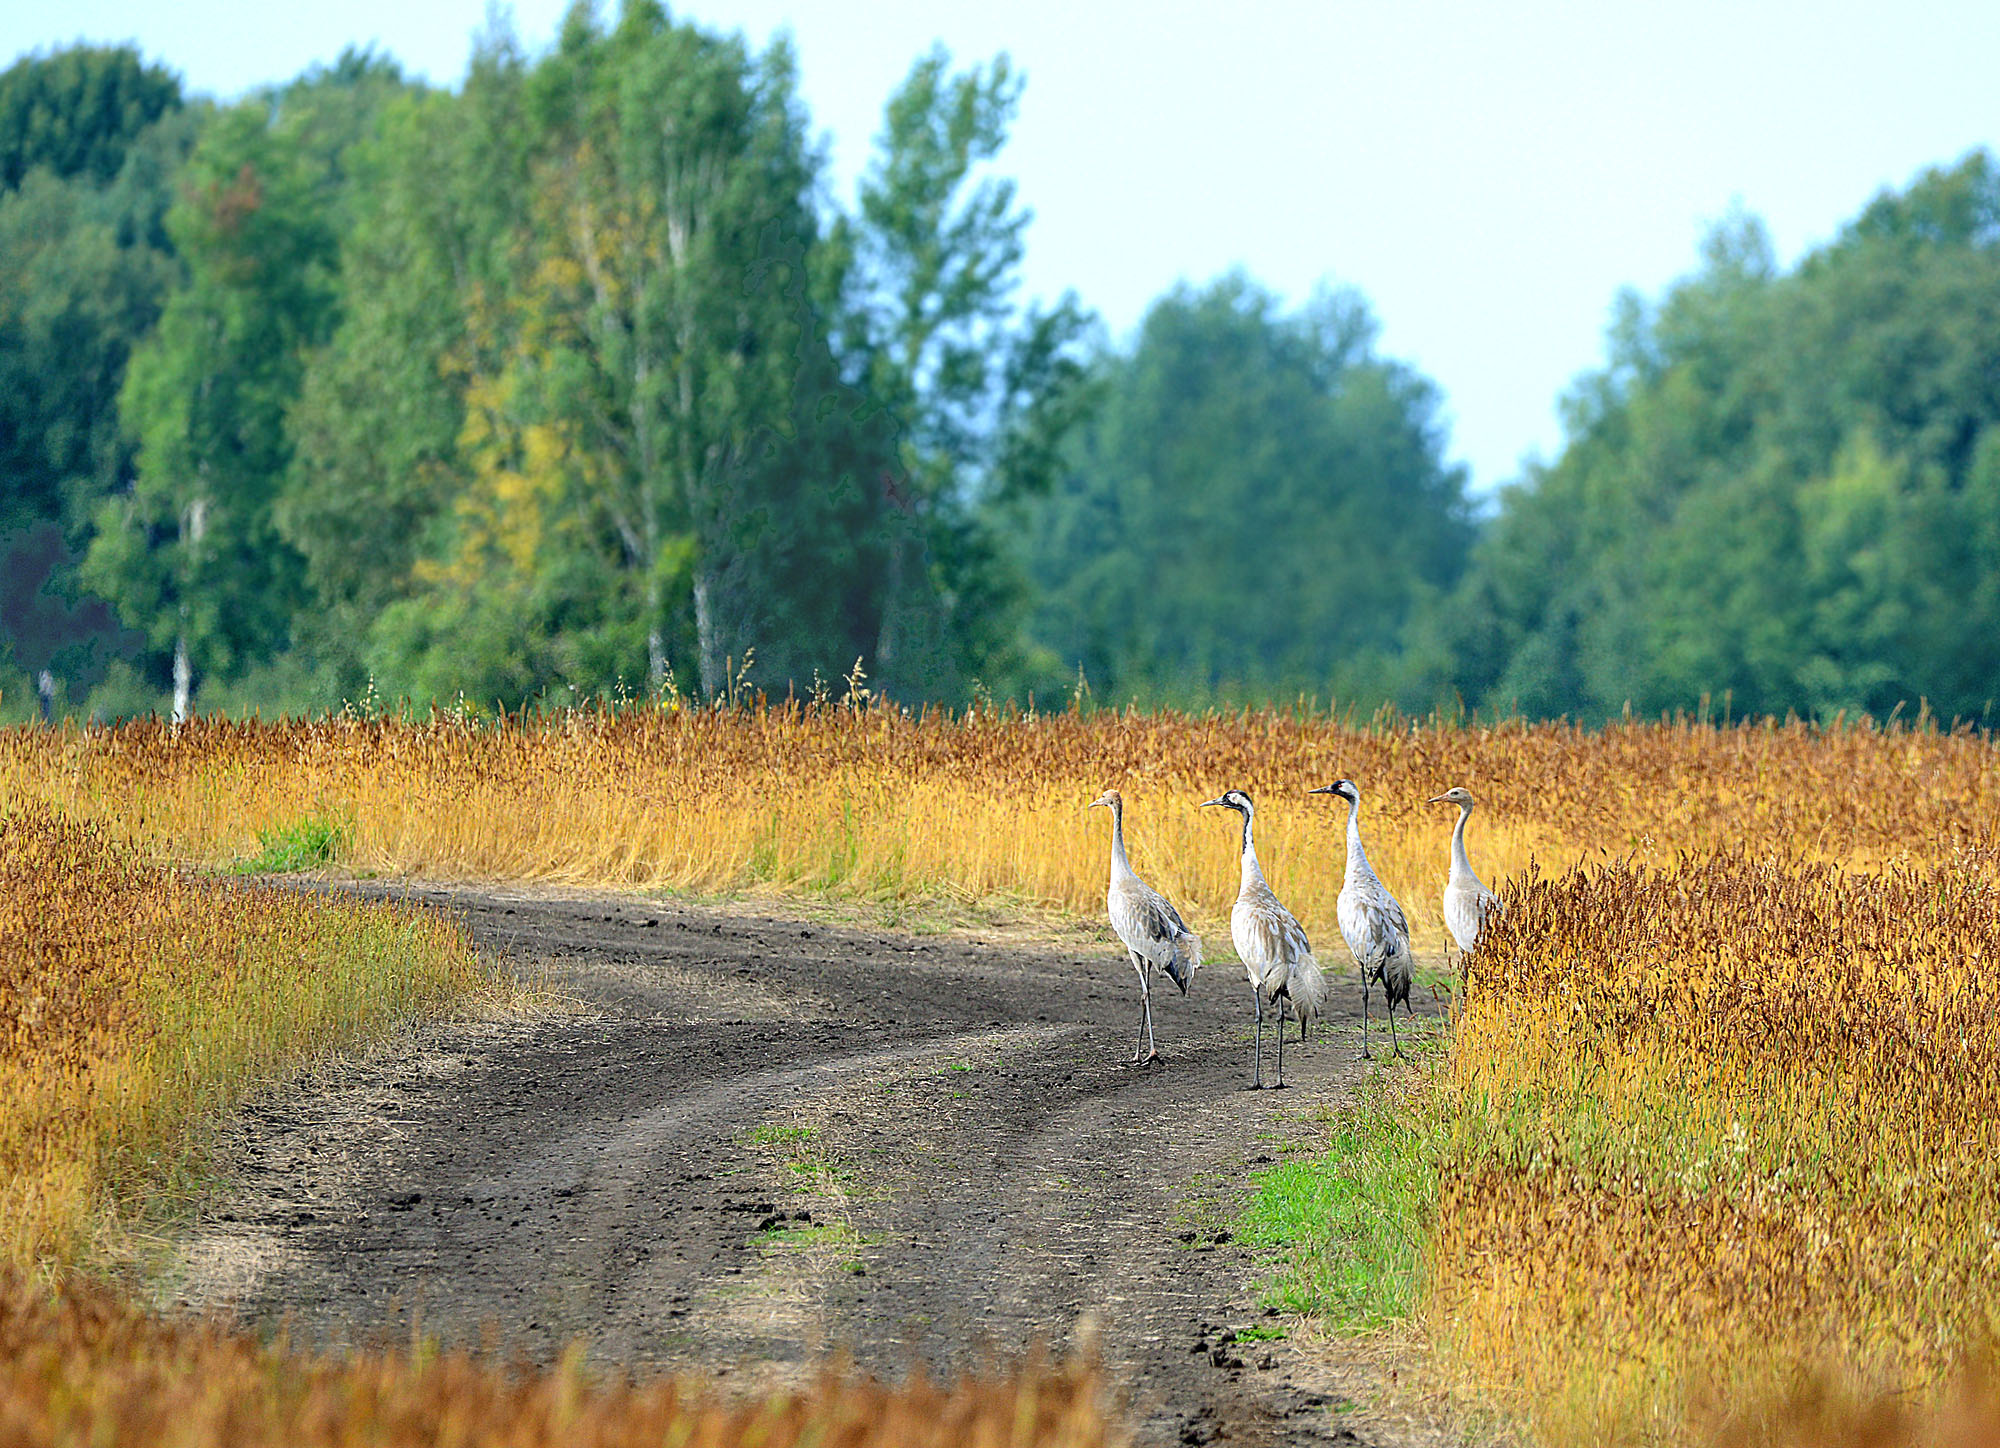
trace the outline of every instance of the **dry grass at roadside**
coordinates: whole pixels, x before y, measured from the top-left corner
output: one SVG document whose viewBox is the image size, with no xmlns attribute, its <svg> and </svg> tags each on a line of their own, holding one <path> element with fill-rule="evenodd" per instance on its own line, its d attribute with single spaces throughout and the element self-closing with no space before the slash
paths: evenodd
<svg viewBox="0 0 2000 1448">
<path fill-rule="evenodd" d="M 117 1254 L 120 1223 L 140 1215 L 195 1167 L 204 1126 L 253 1087 L 314 1057 L 467 997 L 484 979 L 463 931 L 424 911 L 221 883 L 148 863 L 105 828 L 32 807 L 0 816 L 0 1264 L 48 1273 Z"/>
<path fill-rule="evenodd" d="M 898 1388 L 828 1376 L 801 1393 L 734 1401 L 667 1378 L 634 1383 L 593 1378 L 573 1356 L 549 1371 L 505 1368 L 453 1353 L 377 1353 L 335 1357 L 297 1354 L 207 1325 L 166 1322 L 137 1312 L 110 1294 L 73 1285 L 53 1296 L 0 1269 L 0 1440 L 68 1448 L 186 1444 L 212 1448 L 400 1448 L 405 1445 L 595 1448 L 671 1444 L 683 1448 L 1095 1448 L 1117 1441 L 1102 1414 L 1103 1384 L 1088 1365 L 1052 1370 L 1031 1363 L 1013 1377 L 940 1386 L 919 1379 Z"/>
<path fill-rule="evenodd" d="M 1970 850 L 1954 862 L 1861 875 L 1831 865 L 1722 856 L 1651 869 L 1622 863 L 1518 883 L 1473 965 L 1447 1065 L 1449 1132 L 1439 1183 L 1427 1310 L 1436 1338 L 1468 1375 L 1506 1386 L 1540 1442 L 1689 1442 L 1708 1398 L 1730 1406 L 1784 1400 L 1807 1370 L 1854 1396 L 1901 1393 L 1905 1418 L 1923 1412 L 1962 1362 L 1992 1342 L 2000 1325 L 2000 897 L 1992 854 Z"/>
<path fill-rule="evenodd" d="M 1700 1413 L 1701 1439 L 1719 1448 L 1830 1448 L 1830 1444 L 1859 1448 L 2000 1448 L 2000 1372 L 1989 1357 L 1970 1364 L 1967 1369 L 1917 1402 L 1908 1394 L 1860 1394 L 1814 1375 L 1779 1393 L 1727 1408 L 1711 1407 Z"/>
<path fill-rule="evenodd" d="M 2000 834 L 2000 753 L 1971 733 L 1904 728 L 1629 723 L 1591 734 L 1565 725 L 1355 727 L 1295 714 L 906 717 L 889 709 L 587 712 L 495 728 L 444 718 L 425 723 L 342 719 L 312 723 L 135 725 L 113 730 L 0 732 L 0 805 L 39 800 L 105 823 L 179 857 L 221 865 L 256 856 L 304 822 L 326 821 L 342 867 L 355 871 L 717 891 L 761 886 L 897 900 L 1009 895 L 1092 915 L 1101 908 L 1107 827 L 1081 808 L 1108 783 L 1124 790 L 1136 865 L 1213 930 L 1235 895 L 1236 831 L 1195 806 L 1230 785 L 1257 798 L 1260 853 L 1281 894 L 1309 926 L 1331 931 L 1345 811 L 1302 793 L 1343 774 L 1362 785 L 1371 858 L 1434 944 L 1451 811 L 1423 801 L 1452 783 L 1469 783 L 1484 802 L 1470 829 L 1474 860 L 1489 880 L 1599 854 L 1661 860 L 1730 847 L 1858 864 L 1925 863 Z"/>
</svg>

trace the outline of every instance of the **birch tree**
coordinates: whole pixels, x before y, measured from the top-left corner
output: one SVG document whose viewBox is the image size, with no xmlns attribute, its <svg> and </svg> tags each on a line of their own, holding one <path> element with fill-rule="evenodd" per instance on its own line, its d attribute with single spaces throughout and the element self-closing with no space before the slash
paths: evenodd
<svg viewBox="0 0 2000 1448">
<path fill-rule="evenodd" d="M 171 296 L 154 334 L 134 353 L 124 385 L 120 413 L 138 441 L 136 474 L 129 489 L 104 502 L 82 571 L 85 582 L 172 660 L 174 720 L 187 718 L 198 670 L 232 670 L 277 648 L 300 598 L 296 558 L 271 527 L 270 504 L 286 457 L 282 407 L 295 383 L 299 350 L 330 308 L 331 235 L 315 220 L 309 185 L 271 134 L 260 106 L 243 106 L 218 118 L 190 161 L 183 197 L 169 214 L 168 229 L 189 270 L 186 283 Z"/>
<path fill-rule="evenodd" d="M 805 323 L 805 257 L 813 231 L 805 198 L 812 179 L 791 94 L 790 56 L 781 46 L 754 60 L 738 42 L 672 23 L 652 0 L 633 0 L 608 34 L 599 30 L 588 4 L 571 9 L 556 53 L 534 77 L 535 102 L 556 142 L 539 169 L 538 220 L 554 241 L 554 256 L 538 271 L 531 311 L 560 320 L 543 328 L 547 344 L 530 357 L 548 413 L 578 421 L 583 451 L 616 460 L 590 488 L 630 567 L 642 578 L 649 676 L 657 683 L 668 665 L 666 622 L 674 593 L 684 589 L 692 605 L 699 683 L 710 692 L 723 684 L 726 657 L 756 642 L 742 636 L 742 608 L 731 599 L 732 534 L 761 469 L 791 440 Z"/>
<path fill-rule="evenodd" d="M 337 314 L 336 263 L 346 154 L 369 128 L 373 111 L 402 84 L 392 65 L 349 54 L 336 67 L 223 111 L 207 126 L 181 177 L 181 197 L 167 215 L 167 231 L 186 271 L 153 332 L 133 354 L 121 392 L 120 417 L 138 445 L 132 485 L 102 503 L 81 578 L 171 662 L 174 719 L 186 719 L 202 675 L 229 677 L 266 663 L 282 651 L 306 598 L 300 557 L 275 529 L 274 506 L 292 452 L 285 414 L 298 393 L 306 351 L 324 340 Z"/>
</svg>

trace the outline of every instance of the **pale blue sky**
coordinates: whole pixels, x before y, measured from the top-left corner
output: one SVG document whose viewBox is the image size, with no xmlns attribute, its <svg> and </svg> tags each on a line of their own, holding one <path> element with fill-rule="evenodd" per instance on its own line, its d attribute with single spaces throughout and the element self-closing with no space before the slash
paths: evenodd
<svg viewBox="0 0 2000 1448">
<path fill-rule="evenodd" d="M 1123 337 L 1175 279 L 1204 280 L 1237 263 L 1294 300 L 1324 276 L 1360 287 L 1383 323 L 1385 348 L 1433 376 L 1446 391 L 1454 449 L 1481 489 L 1513 477 L 1522 454 L 1558 446 L 1554 401 L 1576 372 L 1597 363 L 1608 305 L 1621 284 L 1653 292 L 1692 265 L 1702 231 L 1736 200 L 1766 219 L 1785 262 L 1831 234 L 1878 190 L 1996 139 L 2000 5 L 1967 3 L 1679 4 L 1326 3 L 1245 5 L 907 0 L 815 5 L 807 0 L 696 0 L 673 11 L 763 42 L 781 25 L 795 33 L 805 97 L 846 187 L 864 160 L 885 98 L 916 54 L 940 38 L 963 60 L 1009 50 L 1029 81 L 1006 167 L 1035 213 L 1025 276 L 1031 294 L 1074 288 Z M 457 82 L 484 0 L 348 0 L 338 5 L 199 0 L 0 0 L 0 59 L 78 38 L 134 41 L 200 91 L 228 96 L 370 40 L 433 81 Z M 518 0 L 515 26 L 532 49 L 553 38 L 561 0 Z"/>
</svg>

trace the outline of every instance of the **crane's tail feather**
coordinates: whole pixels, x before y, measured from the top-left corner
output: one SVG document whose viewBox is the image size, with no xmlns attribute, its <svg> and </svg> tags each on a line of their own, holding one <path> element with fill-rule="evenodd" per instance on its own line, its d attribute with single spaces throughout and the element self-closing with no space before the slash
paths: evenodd
<svg viewBox="0 0 2000 1448">
<path fill-rule="evenodd" d="M 1166 972 L 1184 995 L 1188 993 L 1193 973 L 1200 968 L 1201 960 L 1201 938 L 1192 932 L 1182 931 L 1176 935 L 1173 941 L 1173 954 L 1166 966 Z"/>
<path fill-rule="evenodd" d="M 1406 948 L 1398 951 L 1383 962 L 1378 977 L 1390 1002 L 1407 1007 L 1413 979 L 1413 959 L 1410 950 Z"/>
<path fill-rule="evenodd" d="M 1329 992 L 1325 975 L 1314 956 L 1306 954 L 1293 964 L 1291 975 L 1290 991 L 1294 1007 L 1302 1022 L 1323 1016 Z"/>
</svg>

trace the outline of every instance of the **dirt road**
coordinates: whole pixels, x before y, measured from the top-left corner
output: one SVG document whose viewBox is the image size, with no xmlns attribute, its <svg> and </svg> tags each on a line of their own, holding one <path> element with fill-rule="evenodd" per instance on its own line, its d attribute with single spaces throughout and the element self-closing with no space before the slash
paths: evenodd
<svg viewBox="0 0 2000 1448">
<path fill-rule="evenodd" d="M 1095 1331 L 1142 1444 L 1406 1441 L 1430 1437 L 1378 1401 L 1375 1365 L 1286 1341 L 1228 1340 L 1227 1333 L 1282 1325 L 1255 1302 L 1263 1274 L 1227 1229 L 1246 1176 L 1360 1080 L 1355 978 L 1336 973 L 1331 1030 L 1286 1058 L 1289 1091 L 1248 1091 L 1250 991 L 1234 964 L 1203 969 L 1189 998 L 1155 988 L 1161 1063 L 1129 1066 L 1137 992 L 1115 943 L 1058 945 L 897 934 L 624 897 L 564 898 L 529 891 L 412 889 L 409 893 L 461 914 L 479 942 L 569 998 L 571 1006 L 516 1019 L 428 1027 L 395 1049 L 268 1097 L 231 1126 L 220 1163 L 236 1186 L 205 1215 L 186 1250 L 176 1298 L 325 1343 L 407 1340 L 413 1323 L 445 1340 L 547 1358 L 579 1339 L 596 1362 L 715 1373 L 750 1386 L 798 1374 L 833 1350 L 890 1377 L 917 1361 L 948 1373 Z"/>
</svg>

